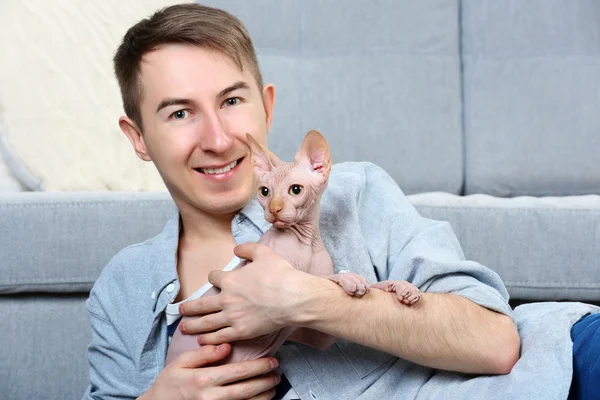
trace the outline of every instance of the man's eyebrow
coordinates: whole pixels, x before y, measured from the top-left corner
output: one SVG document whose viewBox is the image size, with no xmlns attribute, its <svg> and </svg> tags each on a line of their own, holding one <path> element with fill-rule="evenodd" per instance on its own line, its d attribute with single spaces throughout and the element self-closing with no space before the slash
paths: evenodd
<svg viewBox="0 0 600 400">
<path fill-rule="evenodd" d="M 240 89 L 248 89 L 250 88 L 248 84 L 247 83 L 242 81 L 239 81 L 224 89 L 220 92 L 219 93 L 217 97 L 222 97 L 233 91 Z"/>
<path fill-rule="evenodd" d="M 183 98 L 166 98 L 161 101 L 157 108 L 156 112 L 158 113 L 163 108 L 175 105 L 191 106 L 195 106 L 196 104 L 194 100 Z"/>
<path fill-rule="evenodd" d="M 167 98 L 162 100 L 158 106 L 156 111 L 157 113 L 164 108 L 175 105 L 192 106 L 196 105 L 195 101 L 191 99 L 181 98 Z M 224 89 L 218 93 L 217 97 L 222 97 L 233 91 L 240 89 L 250 89 L 249 85 L 243 81 L 239 81 Z"/>
</svg>

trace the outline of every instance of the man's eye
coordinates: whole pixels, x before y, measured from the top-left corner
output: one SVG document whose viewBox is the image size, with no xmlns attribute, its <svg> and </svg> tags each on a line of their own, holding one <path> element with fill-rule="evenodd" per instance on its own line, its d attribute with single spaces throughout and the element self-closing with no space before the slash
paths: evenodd
<svg viewBox="0 0 600 400">
<path fill-rule="evenodd" d="M 177 120 L 183 119 L 188 115 L 188 111 L 186 110 L 178 110 L 172 114 L 172 117 L 175 119 L 179 119 Z"/>
<path fill-rule="evenodd" d="M 235 97 L 233 97 L 225 100 L 224 104 L 227 106 L 234 106 L 238 104 L 239 102 L 239 98 Z"/>
</svg>

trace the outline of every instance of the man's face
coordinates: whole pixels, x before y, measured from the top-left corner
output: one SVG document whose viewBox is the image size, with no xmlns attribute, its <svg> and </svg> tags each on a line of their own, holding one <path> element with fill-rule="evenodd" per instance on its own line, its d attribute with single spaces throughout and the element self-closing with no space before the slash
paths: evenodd
<svg viewBox="0 0 600 400">
<path fill-rule="evenodd" d="M 138 135 L 137 141 L 126 132 L 140 157 L 154 162 L 171 194 L 182 212 L 193 209 L 209 214 L 232 213 L 243 207 L 255 194 L 257 183 L 253 173 L 251 154 L 247 144 L 246 133 L 250 133 L 259 142 L 266 145 L 266 135 L 270 127 L 274 98 L 274 89 L 270 84 L 261 91 L 247 67 L 241 72 L 232 60 L 223 55 L 190 45 L 168 45 L 145 55 L 141 67 L 141 79 L 143 87 L 143 97 L 140 107 L 144 129 L 143 135 Z"/>
</svg>

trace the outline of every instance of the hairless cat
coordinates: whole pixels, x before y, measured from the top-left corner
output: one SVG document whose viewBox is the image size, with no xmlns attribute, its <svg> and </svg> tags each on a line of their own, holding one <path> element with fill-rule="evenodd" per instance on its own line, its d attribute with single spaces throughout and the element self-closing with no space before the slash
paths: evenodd
<svg viewBox="0 0 600 400">
<path fill-rule="evenodd" d="M 382 281 L 369 286 L 367 280 L 360 275 L 345 271 L 335 274 L 332 261 L 322 241 L 319 228 L 320 198 L 327 185 L 331 166 L 330 150 L 326 140 L 318 131 L 311 130 L 305 137 L 293 163 L 284 162 L 280 160 L 269 150 L 257 142 L 251 135 L 246 134 L 254 162 L 254 172 L 261 183 L 258 192 L 258 200 L 264 210 L 265 218 L 272 225 L 261 237 L 257 243 L 269 246 L 299 270 L 326 278 L 339 284 L 348 295 L 360 297 L 368 293 L 370 287 L 396 293 L 398 300 L 408 305 L 413 304 L 420 299 L 420 292 L 415 286 L 405 281 Z M 323 349 L 334 343 L 336 338 L 320 332 L 305 328 L 286 327 L 275 332 L 252 339 L 233 342 L 231 354 L 219 364 L 254 359 L 265 356 L 273 356 L 285 340 L 291 340 Z M 198 348 L 197 335 L 183 334 L 176 329 L 168 349 L 166 363 L 172 362 L 181 352 Z M 203 296 L 218 294 L 219 289 L 213 286 Z M 233 269 L 245 266 L 247 261 L 243 260 Z"/>
</svg>

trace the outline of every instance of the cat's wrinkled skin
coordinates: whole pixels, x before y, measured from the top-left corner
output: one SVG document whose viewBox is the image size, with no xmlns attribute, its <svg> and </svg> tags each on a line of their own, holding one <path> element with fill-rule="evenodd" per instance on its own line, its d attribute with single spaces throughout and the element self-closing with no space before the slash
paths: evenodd
<svg viewBox="0 0 600 400">
<path fill-rule="evenodd" d="M 321 276 L 339 284 L 348 295 L 360 297 L 368 293 L 371 287 L 388 291 L 396 291 L 399 300 L 407 304 L 412 304 L 419 299 L 414 299 L 415 293 L 420 297 L 417 288 L 403 281 L 387 281 L 370 286 L 363 276 L 349 272 L 335 274 L 332 261 L 321 239 L 319 226 L 320 198 L 326 187 L 331 169 L 330 150 L 324 137 L 318 132 L 313 130 L 307 133 L 293 162 L 282 162 L 269 150 L 256 141 L 251 135 L 247 136 L 254 164 L 254 171 L 260 183 L 258 191 L 258 200 L 264 210 L 265 219 L 273 225 L 261 236 L 258 243 L 271 247 L 297 269 L 307 273 Z M 335 343 L 336 338 L 320 332 L 305 328 L 288 327 L 264 336 L 235 342 L 230 355 L 220 364 L 254 359 L 266 356 L 273 356 L 286 339 L 324 349 Z M 197 335 L 183 334 L 176 329 L 168 350 L 166 364 L 172 361 L 181 353 L 198 347 Z M 213 287 L 204 296 L 218 294 L 220 289 Z M 237 268 L 242 267 L 247 263 L 243 260 Z"/>
<path fill-rule="evenodd" d="M 254 171 L 261 184 L 258 191 L 258 199 L 265 212 L 265 219 L 274 226 L 266 232 L 260 240 L 274 249 L 281 256 L 288 260 L 295 268 L 308 273 L 325 277 L 339 284 L 347 294 L 359 297 L 369 292 L 369 284 L 364 277 L 354 273 L 334 274 L 333 264 L 321 240 L 319 227 L 320 199 L 327 185 L 331 164 L 329 147 L 324 137 L 318 132 L 313 130 L 307 134 L 293 163 L 282 162 L 271 152 L 248 135 L 248 139 L 254 159 Z"/>
</svg>

